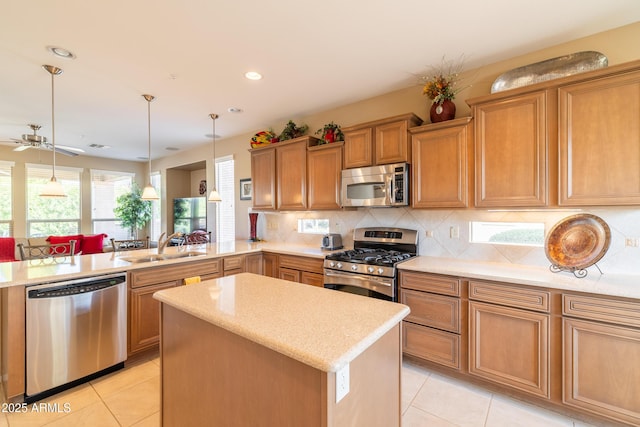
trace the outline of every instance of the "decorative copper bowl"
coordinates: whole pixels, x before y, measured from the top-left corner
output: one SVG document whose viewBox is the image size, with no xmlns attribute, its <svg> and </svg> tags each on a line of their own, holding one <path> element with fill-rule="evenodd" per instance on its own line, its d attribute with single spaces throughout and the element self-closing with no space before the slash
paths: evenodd
<svg viewBox="0 0 640 427">
<path fill-rule="evenodd" d="M 591 214 L 577 214 L 563 219 L 552 227 L 545 240 L 545 254 L 552 264 L 550 268 L 552 272 L 571 271 L 577 277 L 583 277 L 587 275 L 586 268 L 598 262 L 606 253 L 610 244 L 610 229 L 606 222 L 599 217 Z"/>
</svg>

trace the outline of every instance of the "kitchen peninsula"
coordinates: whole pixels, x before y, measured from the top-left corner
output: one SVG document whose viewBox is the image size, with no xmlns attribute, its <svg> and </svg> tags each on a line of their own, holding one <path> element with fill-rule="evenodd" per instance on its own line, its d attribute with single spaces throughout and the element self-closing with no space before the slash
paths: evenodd
<svg viewBox="0 0 640 427">
<path fill-rule="evenodd" d="M 369 426 L 373 425 L 400 426 L 401 321 L 410 311 L 405 305 L 347 294 L 248 273 L 235 275 L 157 292 L 154 297 L 161 301 L 161 320 L 162 424 L 166 426 L 183 425 L 227 425 L 231 419 L 235 425 Z"/>
</svg>

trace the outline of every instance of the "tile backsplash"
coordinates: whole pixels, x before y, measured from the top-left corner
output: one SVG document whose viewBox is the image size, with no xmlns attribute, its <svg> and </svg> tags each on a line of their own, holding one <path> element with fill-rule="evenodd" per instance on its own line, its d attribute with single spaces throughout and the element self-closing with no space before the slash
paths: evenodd
<svg viewBox="0 0 640 427">
<path fill-rule="evenodd" d="M 577 213 L 589 213 L 599 216 L 609 225 L 611 232 L 611 243 L 607 252 L 598 264 L 603 273 L 630 274 L 640 274 L 640 247 L 626 245 L 626 239 L 640 239 L 640 208 L 598 208 L 498 211 L 474 210 L 419 210 L 408 208 L 361 208 L 354 210 L 302 212 L 260 212 L 258 223 L 258 237 L 268 241 L 315 245 L 320 246 L 321 235 L 302 234 L 297 232 L 297 220 L 301 218 L 329 218 L 331 231 L 342 235 L 345 248 L 353 247 L 353 228 L 379 226 L 408 228 L 418 230 L 419 255 L 527 265 L 550 266 L 542 247 L 470 243 L 469 238 L 470 221 L 543 222 L 547 233 L 559 220 Z M 450 238 L 450 227 L 458 227 L 459 238 Z M 596 266 L 588 267 L 589 274 L 599 274 Z"/>
</svg>

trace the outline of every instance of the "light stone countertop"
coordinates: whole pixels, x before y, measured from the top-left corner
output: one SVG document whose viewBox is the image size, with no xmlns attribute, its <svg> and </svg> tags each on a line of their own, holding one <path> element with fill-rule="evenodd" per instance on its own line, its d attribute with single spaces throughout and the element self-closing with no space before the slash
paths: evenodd
<svg viewBox="0 0 640 427">
<path fill-rule="evenodd" d="M 325 372 L 335 372 L 354 359 L 402 320 L 409 312 L 409 308 L 405 305 L 296 283 L 249 273 L 235 275 L 155 292 L 154 297 L 162 302 L 219 327 Z"/>
<path fill-rule="evenodd" d="M 209 244 L 190 245 L 181 247 L 169 247 L 165 248 L 165 254 L 174 254 L 187 251 L 203 252 L 202 256 L 138 263 L 127 262 L 124 258 L 135 257 L 142 257 L 158 253 L 156 248 L 121 252 L 111 252 L 89 255 L 79 255 L 64 258 L 0 263 L 0 288 L 5 287 L 23 285 L 29 285 L 123 272 L 142 268 L 186 262 L 191 262 L 209 258 L 254 253 L 265 251 L 318 258 L 323 259 L 328 252 L 312 246 L 280 243 L 258 242 L 251 242 L 242 240 Z"/>
<path fill-rule="evenodd" d="M 565 271 L 557 273 L 551 272 L 548 267 L 532 266 L 493 262 L 486 262 L 436 257 L 418 256 L 407 261 L 400 263 L 398 267 L 401 271 L 405 270 L 447 275 L 468 278 L 512 283 L 549 288 L 640 299 L 640 277 L 636 275 L 610 274 L 601 274 L 595 266 L 589 267 L 587 276 L 583 278 L 576 278 L 571 272 Z"/>
</svg>

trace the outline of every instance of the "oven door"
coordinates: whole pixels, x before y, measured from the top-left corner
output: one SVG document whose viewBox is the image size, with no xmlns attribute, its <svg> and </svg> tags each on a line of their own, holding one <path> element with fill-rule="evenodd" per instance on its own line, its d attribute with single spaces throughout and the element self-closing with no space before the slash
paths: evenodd
<svg viewBox="0 0 640 427">
<path fill-rule="evenodd" d="M 338 290 L 350 293 L 362 295 L 390 301 L 397 301 L 397 293 L 395 287 L 395 279 L 387 277 L 370 276 L 362 274 L 340 272 L 324 268 L 324 287 L 330 289 Z"/>
</svg>

